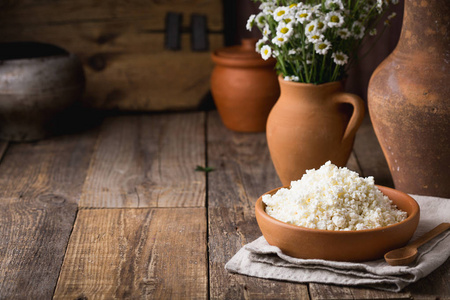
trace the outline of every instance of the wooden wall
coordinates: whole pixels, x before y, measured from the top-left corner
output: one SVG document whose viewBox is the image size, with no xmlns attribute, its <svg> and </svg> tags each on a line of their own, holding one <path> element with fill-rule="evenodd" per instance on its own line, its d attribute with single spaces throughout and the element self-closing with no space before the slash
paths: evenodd
<svg viewBox="0 0 450 300">
<path fill-rule="evenodd" d="M 21 41 L 36 41 L 54 44 L 78 55 L 83 64 L 87 80 L 85 95 L 83 100 L 88 106 L 105 109 L 136 110 L 177 110 L 198 108 L 204 98 L 208 95 L 210 74 L 214 65 L 210 58 L 210 51 L 223 46 L 223 9 L 221 0 L 37 0 L 0 0 L 0 42 Z M 199 14 L 207 17 L 209 49 L 205 51 L 191 51 L 191 14 Z M 168 12 L 182 13 L 181 50 L 174 50 L 165 49 L 165 19 Z"/>
</svg>

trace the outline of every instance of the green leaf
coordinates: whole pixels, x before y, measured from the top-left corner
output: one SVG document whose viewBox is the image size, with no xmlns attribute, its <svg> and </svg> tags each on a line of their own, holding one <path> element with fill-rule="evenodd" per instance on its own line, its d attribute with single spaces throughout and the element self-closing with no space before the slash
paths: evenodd
<svg viewBox="0 0 450 300">
<path fill-rule="evenodd" d="M 198 165 L 197 166 L 195 170 L 195 171 L 199 171 L 207 173 L 215 170 L 213 169 L 215 168 L 209 167 L 205 167 Z"/>
</svg>

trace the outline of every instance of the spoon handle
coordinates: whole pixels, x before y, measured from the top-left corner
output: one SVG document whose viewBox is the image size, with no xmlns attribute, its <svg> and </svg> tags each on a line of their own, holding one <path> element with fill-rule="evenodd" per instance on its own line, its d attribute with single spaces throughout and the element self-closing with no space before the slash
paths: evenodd
<svg viewBox="0 0 450 300">
<path fill-rule="evenodd" d="M 423 235 L 408 245 L 411 246 L 418 247 L 426 243 L 441 233 L 445 231 L 450 228 L 450 223 L 441 223 L 441 224 L 437 226 L 433 229 L 427 233 Z"/>
</svg>

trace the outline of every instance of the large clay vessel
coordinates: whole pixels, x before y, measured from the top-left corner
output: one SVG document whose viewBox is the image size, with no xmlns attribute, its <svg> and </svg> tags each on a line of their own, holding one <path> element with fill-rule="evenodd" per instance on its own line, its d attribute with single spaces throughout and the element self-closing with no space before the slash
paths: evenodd
<svg viewBox="0 0 450 300">
<path fill-rule="evenodd" d="M 351 152 L 355 135 L 364 117 L 364 102 L 356 95 L 343 92 L 342 82 L 333 82 L 318 85 L 286 81 L 279 76 L 281 91 L 280 97 L 270 113 L 267 123 L 266 135 L 269 149 L 274 166 L 281 181 L 284 186 L 289 185 L 291 181 L 301 179 L 306 170 L 319 167 L 329 160 L 337 166 L 345 166 Z"/>
<path fill-rule="evenodd" d="M 406 0 L 401 35 L 397 46 L 393 51 L 374 72 L 369 84 L 368 99 L 368 106 L 374 129 L 384 153 L 396 188 L 408 193 L 446 197 L 450 197 L 450 42 L 450 1 L 425 0 L 421 1 Z"/>
<path fill-rule="evenodd" d="M 256 39 L 244 39 L 241 45 L 233 46 L 220 49 L 212 53 L 212 59 L 216 64 L 211 76 L 211 90 L 213 98 L 222 121 L 226 127 L 232 130 L 240 132 L 261 132 L 265 131 L 267 118 L 271 109 L 277 100 L 280 92 L 276 73 L 274 69 L 276 63 L 274 59 L 263 60 L 260 54 L 256 53 L 255 48 Z"/>
<path fill-rule="evenodd" d="M 52 135 L 60 130 L 55 123 L 56 117 L 63 112 L 80 98 L 84 89 L 85 81 L 84 72 L 80 60 L 74 55 L 54 45 L 32 42 L 1 43 L 0 60 L 0 139 L 15 141 L 35 141 Z"/>
</svg>

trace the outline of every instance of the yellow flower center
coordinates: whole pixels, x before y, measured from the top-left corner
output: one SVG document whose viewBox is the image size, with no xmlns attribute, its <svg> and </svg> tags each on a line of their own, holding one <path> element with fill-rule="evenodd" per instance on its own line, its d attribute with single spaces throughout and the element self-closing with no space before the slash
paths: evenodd
<svg viewBox="0 0 450 300">
<path fill-rule="evenodd" d="M 264 55 L 268 55 L 269 50 L 267 49 L 264 50 Z"/>
<path fill-rule="evenodd" d="M 317 40 L 321 37 L 317 35 L 314 35 L 310 37 L 313 38 L 311 39 Z"/>
<path fill-rule="evenodd" d="M 340 61 L 344 61 L 345 60 L 344 56 L 338 54 L 338 55 L 335 56 L 336 59 Z"/>
<path fill-rule="evenodd" d="M 313 25 L 312 25 L 308 27 L 308 31 L 311 32 L 313 31 L 315 26 Z"/>
<path fill-rule="evenodd" d="M 333 15 L 330 19 L 330 21 L 335 23 L 339 23 L 340 20 L 338 16 Z"/>
<path fill-rule="evenodd" d="M 284 18 L 285 23 L 287 24 L 291 22 L 292 20 L 290 18 L 286 18 L 285 20 Z"/>
<path fill-rule="evenodd" d="M 322 29 L 324 27 L 324 23 L 322 22 L 318 22 L 318 29 Z"/>
<path fill-rule="evenodd" d="M 290 29 L 286 27 L 282 27 L 284 28 L 281 28 L 280 32 L 284 34 L 286 34 L 289 30 Z"/>
<path fill-rule="evenodd" d="M 322 50 L 326 48 L 328 46 L 325 44 L 321 44 L 317 47 L 321 50 Z"/>
<path fill-rule="evenodd" d="M 298 5 L 296 3 L 292 3 L 289 7 L 290 8 L 296 7 Z"/>
<path fill-rule="evenodd" d="M 300 17 L 301 18 L 305 18 L 309 15 L 307 13 L 303 13 L 299 15 Z"/>
<path fill-rule="evenodd" d="M 285 11 L 282 10 L 278 12 L 277 15 L 277 16 L 281 16 L 285 14 Z"/>
</svg>

